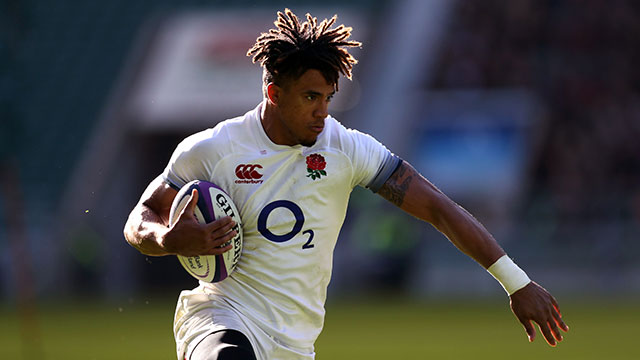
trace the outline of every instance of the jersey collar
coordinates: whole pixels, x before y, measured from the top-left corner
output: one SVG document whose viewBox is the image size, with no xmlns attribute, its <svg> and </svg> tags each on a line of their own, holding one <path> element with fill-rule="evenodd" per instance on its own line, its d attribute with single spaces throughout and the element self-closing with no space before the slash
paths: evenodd
<svg viewBox="0 0 640 360">
<path fill-rule="evenodd" d="M 264 106 L 264 101 L 259 103 L 250 114 L 251 120 L 259 139 L 266 148 L 277 151 L 290 151 L 294 150 L 303 153 L 307 153 L 318 147 L 319 143 L 321 143 L 328 129 L 325 128 L 323 132 L 319 136 L 315 144 L 311 147 L 307 147 L 300 144 L 291 146 L 287 145 L 280 145 L 273 142 L 268 136 L 262 124 L 261 120 L 262 106 Z"/>
</svg>

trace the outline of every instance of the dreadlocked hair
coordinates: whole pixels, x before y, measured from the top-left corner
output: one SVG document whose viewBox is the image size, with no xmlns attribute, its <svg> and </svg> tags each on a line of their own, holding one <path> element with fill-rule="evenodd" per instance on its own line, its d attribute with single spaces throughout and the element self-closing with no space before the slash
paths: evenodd
<svg viewBox="0 0 640 360">
<path fill-rule="evenodd" d="M 297 79 L 309 69 L 315 69 L 320 71 L 328 82 L 335 85 L 337 91 L 339 73 L 350 79 L 353 65 L 358 61 L 344 48 L 349 47 L 360 47 L 362 43 L 348 39 L 351 34 L 352 28 L 341 25 L 335 28 L 330 28 L 338 18 L 336 14 L 330 20 L 325 19 L 318 24 L 317 18 L 306 13 L 307 21 L 301 24 L 298 18 L 290 9 L 286 8 L 283 13 L 279 11 L 277 20 L 273 24 L 277 27 L 260 35 L 252 48 L 248 50 L 247 56 L 252 56 L 253 63 L 259 62 L 264 69 L 264 81 L 265 85 L 272 82 L 280 86 L 286 81 Z"/>
</svg>

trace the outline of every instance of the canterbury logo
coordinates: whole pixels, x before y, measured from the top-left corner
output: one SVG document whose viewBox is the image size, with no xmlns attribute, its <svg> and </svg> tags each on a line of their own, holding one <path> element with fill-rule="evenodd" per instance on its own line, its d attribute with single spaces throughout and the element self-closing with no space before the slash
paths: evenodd
<svg viewBox="0 0 640 360">
<path fill-rule="evenodd" d="M 263 175 L 259 173 L 256 169 L 262 169 L 262 166 L 258 164 L 241 164 L 236 167 L 235 171 L 236 175 L 239 179 L 248 180 L 256 180 L 262 178 Z"/>
</svg>

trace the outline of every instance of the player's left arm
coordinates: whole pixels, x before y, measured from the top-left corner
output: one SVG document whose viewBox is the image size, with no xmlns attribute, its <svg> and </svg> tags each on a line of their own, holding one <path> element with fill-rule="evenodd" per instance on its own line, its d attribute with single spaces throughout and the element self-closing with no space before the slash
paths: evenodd
<svg viewBox="0 0 640 360">
<path fill-rule="evenodd" d="M 396 205 L 408 213 L 431 224 L 448 238 L 459 250 L 472 258 L 487 270 L 506 254 L 489 232 L 470 214 L 463 208 L 454 202 L 414 169 L 409 163 L 403 161 L 391 176 L 378 191 L 379 195 Z M 557 301 L 546 290 L 534 282 L 530 282 L 510 295 L 512 311 L 525 328 L 530 341 L 534 340 L 536 332 L 531 322 L 537 323 L 544 337 L 551 346 L 555 346 L 557 341 L 562 341 L 562 336 L 559 329 L 568 330 L 567 325 L 563 322 Z"/>
</svg>

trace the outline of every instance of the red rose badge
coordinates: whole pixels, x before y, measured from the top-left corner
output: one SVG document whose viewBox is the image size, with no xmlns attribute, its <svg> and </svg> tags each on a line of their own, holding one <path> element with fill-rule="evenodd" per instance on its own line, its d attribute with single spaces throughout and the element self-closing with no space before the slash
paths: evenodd
<svg viewBox="0 0 640 360">
<path fill-rule="evenodd" d="M 325 170 L 324 170 L 326 166 L 326 162 L 323 156 L 319 154 L 312 154 L 306 157 L 307 170 L 308 172 L 307 177 L 311 177 L 312 180 L 318 179 L 322 176 L 326 176 L 327 174 Z"/>
</svg>

